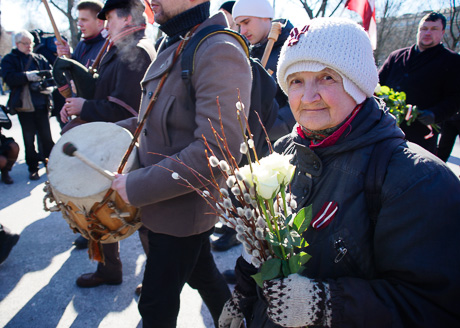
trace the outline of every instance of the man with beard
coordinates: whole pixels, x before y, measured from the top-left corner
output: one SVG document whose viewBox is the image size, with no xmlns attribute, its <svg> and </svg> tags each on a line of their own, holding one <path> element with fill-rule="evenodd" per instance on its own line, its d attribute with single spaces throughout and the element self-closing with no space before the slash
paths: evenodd
<svg viewBox="0 0 460 328">
<path fill-rule="evenodd" d="M 170 170 L 176 172 L 198 188 L 202 187 L 190 170 L 173 159 L 179 159 L 206 178 L 211 178 L 205 151 L 204 137 L 214 153 L 222 159 L 221 153 L 212 132 L 210 122 L 216 127 L 220 126 L 216 97 L 220 98 L 221 116 L 229 149 L 239 162 L 242 155 L 238 150 L 243 139 L 234 104 L 238 101 L 238 89 L 247 115 L 250 105 L 251 85 L 251 68 L 246 53 L 237 39 L 230 35 L 218 33 L 206 39 L 197 50 L 194 62 L 195 70 L 190 81 L 195 91 L 193 99 L 181 76 L 180 53 L 176 56 L 176 51 L 193 33 L 197 34 L 207 26 L 228 24 L 222 11 L 209 18 L 210 0 L 154 0 L 150 2 L 155 15 L 155 20 L 166 35 L 159 47 L 158 57 L 149 68 L 142 82 L 142 87 L 146 95 L 142 101 L 139 118 L 143 118 L 153 95 L 165 73 L 169 73 L 155 103 L 146 119 L 138 140 L 140 169 L 118 175 L 112 186 L 126 202 L 140 208 L 143 225 L 148 228 L 149 249 L 139 304 L 144 327 L 175 327 L 180 306 L 180 293 L 185 283 L 198 290 L 216 325 L 224 303 L 230 296 L 229 288 L 216 266 L 211 253 L 209 238 L 218 217 L 209 214 L 210 208 L 199 195 L 172 178 Z M 116 123 L 133 131 L 137 127 L 139 119 L 134 118 Z M 223 186 L 224 180 L 216 176 Z M 166 158 L 153 153 L 171 156 Z"/>
</svg>

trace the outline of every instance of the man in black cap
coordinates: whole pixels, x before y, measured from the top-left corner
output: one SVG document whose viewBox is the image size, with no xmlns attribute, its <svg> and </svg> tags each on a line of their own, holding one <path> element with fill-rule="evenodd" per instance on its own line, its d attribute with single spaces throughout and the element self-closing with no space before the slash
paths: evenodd
<svg viewBox="0 0 460 328">
<path fill-rule="evenodd" d="M 229 28 L 236 31 L 236 26 L 233 19 L 232 14 L 232 10 L 235 3 L 235 1 L 226 1 L 219 7 L 219 11 L 222 11 L 225 15 L 227 19 Z"/>
<path fill-rule="evenodd" d="M 140 82 L 151 62 L 156 56 L 152 41 L 145 38 L 145 27 L 144 4 L 138 0 L 107 0 L 104 6 L 98 15 L 98 19 L 107 20 L 107 29 L 111 41 L 98 69 L 99 77 L 97 81 L 94 99 L 89 100 L 77 97 L 66 99 L 66 103 L 61 112 L 61 117 L 65 123 L 70 115 L 78 115 L 83 121 L 92 122 L 100 121 L 105 122 L 114 122 L 130 117 L 137 116 L 141 98 L 141 91 Z M 119 243 L 103 244 L 103 250 L 105 258 L 105 264 L 99 263 L 96 272 L 81 275 L 77 280 L 77 286 L 82 287 L 94 287 L 105 284 L 117 285 L 122 283 L 122 264 L 119 254 Z"/>
</svg>

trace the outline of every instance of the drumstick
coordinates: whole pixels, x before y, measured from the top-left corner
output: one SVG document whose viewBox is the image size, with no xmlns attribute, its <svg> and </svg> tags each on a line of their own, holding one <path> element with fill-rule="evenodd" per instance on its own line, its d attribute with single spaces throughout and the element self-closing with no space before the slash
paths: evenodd
<svg viewBox="0 0 460 328">
<path fill-rule="evenodd" d="M 77 148 L 70 142 L 68 142 L 63 145 L 63 153 L 69 156 L 74 156 L 76 157 L 99 173 L 103 175 L 107 178 L 112 181 L 115 179 L 115 175 L 111 172 L 102 168 L 77 151 Z"/>
<path fill-rule="evenodd" d="M 282 31 L 282 24 L 279 22 L 273 22 L 272 25 L 270 32 L 268 36 L 268 41 L 262 58 L 261 61 L 262 66 L 265 67 L 268 61 L 269 56 L 272 50 L 274 44 L 277 40 Z"/>
</svg>

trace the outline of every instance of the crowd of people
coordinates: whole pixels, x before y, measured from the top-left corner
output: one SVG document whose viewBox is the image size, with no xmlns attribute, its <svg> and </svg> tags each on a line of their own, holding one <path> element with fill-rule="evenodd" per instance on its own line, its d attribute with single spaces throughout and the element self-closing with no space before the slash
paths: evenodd
<svg viewBox="0 0 460 328">
<path fill-rule="evenodd" d="M 216 14 L 210 15 L 210 0 L 106 0 L 82 0 L 77 4 L 78 24 L 83 37 L 73 50 L 67 41 L 56 41 L 55 63 L 34 52 L 34 36 L 26 30 L 15 33 L 15 48 L 1 60 L 2 78 L 11 90 L 5 112 L 18 115 L 30 180 L 39 180 L 39 162 L 46 166 L 53 144 L 49 120 L 56 86 L 50 82 L 49 73 L 63 56 L 85 67 L 98 70 L 92 97 L 79 95 L 74 80 L 66 86 L 63 103 L 57 111 L 63 134 L 87 122 L 110 122 L 129 130 L 137 139 L 139 168 L 115 175 L 111 187 L 125 203 L 141 209 L 142 226 L 138 233 L 147 258 L 142 284 L 135 290 L 140 295 L 138 306 L 144 327 L 175 327 L 180 306 L 180 294 L 185 283 L 198 291 L 209 310 L 216 327 L 398 327 L 451 327 L 459 325 L 460 260 L 457 232 L 460 227 L 460 179 L 445 165 L 459 131 L 456 122 L 460 106 L 460 55 L 446 48 L 442 42 L 447 23 L 443 14 L 432 12 L 420 19 L 415 45 L 392 52 L 379 70 L 376 65 L 370 40 L 363 28 L 351 20 L 339 18 L 314 18 L 295 28 L 288 19 L 276 19 L 270 0 L 241 0 L 224 2 Z M 226 147 L 238 163 L 243 158 L 239 148 L 244 140 L 234 107 L 239 100 L 246 115 L 250 114 L 254 73 L 250 58 L 261 61 L 278 88 L 273 98 L 273 120 L 266 132 L 276 152 L 291 156 L 296 169 L 290 188 L 298 210 L 311 205 L 314 217 L 327 216 L 323 225 L 308 228 L 303 235 L 309 244 L 301 250 L 311 255 L 302 272 L 266 281 L 261 288 L 250 276 L 259 272 L 244 249 L 233 270 L 219 272 L 211 251 L 225 251 L 240 243 L 236 231 L 224 226 L 218 239 L 210 242 L 218 217 L 209 213 L 207 201 L 199 194 L 172 179 L 171 171 L 195 186 L 201 186 L 198 178 L 217 179 L 224 189 L 226 181 L 210 172 L 205 150 L 219 156 L 221 147 L 209 124 L 225 129 Z M 83 289 L 124 282 L 118 242 L 103 245 L 103 260 L 97 264 L 96 271 L 78 276 L 75 283 Z M 408 103 L 418 108 L 415 122 L 399 126 L 373 93 L 378 83 L 406 93 Z M 180 60 L 193 37 L 215 25 L 239 32 L 247 43 L 243 44 L 231 33 L 215 33 L 200 42 L 193 56 L 193 73 L 186 84 Z M 10 173 L 18 157 L 19 145 L 1 132 L 7 125 L 0 126 L 0 160 L 1 180 L 5 185 L 14 183 Z M 4 261 L 20 237 L 0 224 L 0 263 Z M 145 4 L 149 5 L 164 36 L 156 43 L 146 37 Z M 378 172 L 382 179 L 370 203 L 367 172 L 374 162 L 386 163 Z M 80 235 L 74 243 L 79 250 L 87 247 L 88 240 Z M 274 43 L 268 40 L 274 25 L 280 29 Z M 433 123 L 442 125 L 440 145 Z M 222 191 L 214 190 L 216 199 Z"/>
</svg>

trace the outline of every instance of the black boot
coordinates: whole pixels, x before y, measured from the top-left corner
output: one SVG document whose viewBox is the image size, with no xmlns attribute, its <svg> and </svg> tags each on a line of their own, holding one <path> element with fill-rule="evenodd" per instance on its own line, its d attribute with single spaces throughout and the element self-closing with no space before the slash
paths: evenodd
<svg viewBox="0 0 460 328">
<path fill-rule="evenodd" d="M 81 235 L 74 240 L 73 244 L 74 244 L 76 249 L 84 249 L 88 248 L 88 240 Z"/>
<path fill-rule="evenodd" d="M 218 251 L 225 251 L 231 248 L 240 244 L 240 243 L 236 238 L 236 233 L 235 229 L 227 228 L 223 234 L 222 236 L 221 236 L 216 240 L 211 243 L 211 246 L 213 250 Z"/>
<path fill-rule="evenodd" d="M 9 170 L 7 169 L 2 169 L 1 172 L 1 179 L 3 183 L 8 184 L 13 184 L 14 182 L 12 178 L 11 178 L 9 174 Z"/>
</svg>

